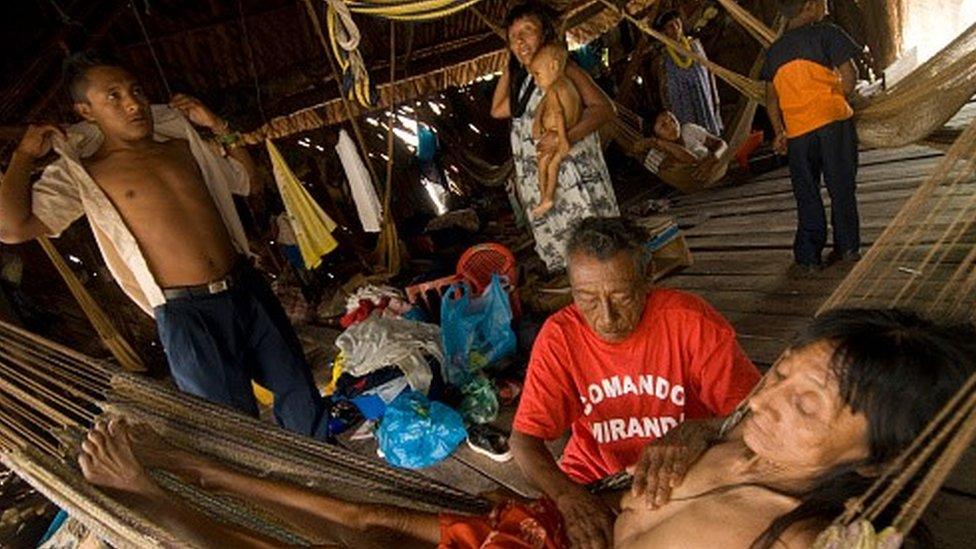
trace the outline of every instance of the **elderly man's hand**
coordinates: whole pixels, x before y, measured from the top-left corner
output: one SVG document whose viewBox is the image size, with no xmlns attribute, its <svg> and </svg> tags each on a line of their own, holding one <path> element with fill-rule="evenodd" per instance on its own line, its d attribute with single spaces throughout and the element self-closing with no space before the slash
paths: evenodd
<svg viewBox="0 0 976 549">
<path fill-rule="evenodd" d="M 669 501 L 672 490 L 683 481 L 685 473 L 710 445 L 718 431 L 720 421 L 712 420 L 690 420 L 682 423 L 645 447 L 639 460 L 633 467 L 634 482 L 632 489 L 635 497 L 642 498 L 653 508 L 660 507 Z"/>
<path fill-rule="evenodd" d="M 573 549 L 608 549 L 612 547 L 613 519 L 613 513 L 602 501 L 588 492 L 581 486 L 576 486 L 563 494 L 556 497 L 555 502 L 564 520 L 569 540 Z"/>
</svg>

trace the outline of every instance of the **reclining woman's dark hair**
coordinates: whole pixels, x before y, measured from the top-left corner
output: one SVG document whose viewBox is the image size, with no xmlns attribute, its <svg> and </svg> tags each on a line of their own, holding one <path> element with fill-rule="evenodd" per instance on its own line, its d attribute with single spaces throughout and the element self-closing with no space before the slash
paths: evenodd
<svg viewBox="0 0 976 549">
<path fill-rule="evenodd" d="M 503 23 L 503 28 L 506 32 L 517 20 L 528 17 L 534 18 L 539 22 L 542 32 L 542 42 L 539 46 L 559 42 L 557 24 L 558 16 L 550 7 L 534 0 L 529 0 L 512 7 L 507 13 Z M 520 64 L 514 55 L 510 51 L 508 67 L 510 77 L 509 84 L 509 100 L 512 119 L 521 116 L 524 112 L 531 93 L 526 93 L 520 102 L 519 92 L 528 75 L 527 69 Z"/>
<path fill-rule="evenodd" d="M 755 542 L 754 547 L 769 548 L 793 525 L 809 528 L 822 527 L 842 513 L 846 501 L 863 493 L 874 480 L 860 474 L 858 468 L 886 465 L 908 447 L 976 369 L 976 329 L 970 324 L 937 324 L 907 310 L 838 309 L 825 313 L 813 321 L 794 342 L 795 348 L 823 339 L 836 345 L 831 361 L 831 368 L 838 381 L 842 400 L 855 412 L 863 412 L 868 420 L 869 455 L 865 461 L 839 466 L 818 478 L 812 488 L 798 496 L 801 502 L 796 509 L 777 518 Z M 890 522 L 892 517 L 881 516 L 882 523 Z"/>
</svg>

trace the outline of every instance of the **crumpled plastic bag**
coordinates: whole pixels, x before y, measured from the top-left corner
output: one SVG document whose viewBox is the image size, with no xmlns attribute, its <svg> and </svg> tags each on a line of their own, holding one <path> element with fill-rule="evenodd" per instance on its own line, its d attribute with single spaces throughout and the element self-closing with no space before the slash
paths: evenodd
<svg viewBox="0 0 976 549">
<path fill-rule="evenodd" d="M 472 297 L 469 286 L 465 284 L 452 286 L 445 294 L 441 303 L 441 334 L 445 359 L 443 368 L 447 382 L 461 387 L 471 380 L 473 373 L 493 364 L 515 352 L 516 338 L 511 326 L 512 314 L 509 298 L 501 283 L 501 277 L 495 273 L 490 284 L 480 296 Z"/>
<path fill-rule="evenodd" d="M 459 410 L 464 419 L 470 423 L 477 424 L 485 424 L 491 422 L 497 417 L 499 409 L 499 401 L 494 385 L 484 376 L 478 375 L 461 388 L 464 397 Z"/>
<path fill-rule="evenodd" d="M 390 404 L 376 434 L 380 450 L 387 461 L 394 466 L 413 469 L 428 467 L 448 457 L 467 436 L 463 420 L 459 413 L 440 402 L 428 400 L 423 394 L 413 391 L 402 393 Z"/>
</svg>

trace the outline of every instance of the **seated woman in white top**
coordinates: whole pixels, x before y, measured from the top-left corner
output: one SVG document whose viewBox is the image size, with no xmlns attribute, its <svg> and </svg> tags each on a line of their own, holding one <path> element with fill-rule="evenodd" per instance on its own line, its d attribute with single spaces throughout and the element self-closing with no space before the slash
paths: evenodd
<svg viewBox="0 0 976 549">
<path fill-rule="evenodd" d="M 655 117 L 653 129 L 655 136 L 639 140 L 634 145 L 634 153 L 645 154 L 644 166 L 667 183 L 685 192 L 690 192 L 712 186 L 724 177 L 728 164 L 722 158 L 728 148 L 726 142 L 701 126 L 691 123 L 680 124 L 672 112 L 664 110 Z"/>
</svg>

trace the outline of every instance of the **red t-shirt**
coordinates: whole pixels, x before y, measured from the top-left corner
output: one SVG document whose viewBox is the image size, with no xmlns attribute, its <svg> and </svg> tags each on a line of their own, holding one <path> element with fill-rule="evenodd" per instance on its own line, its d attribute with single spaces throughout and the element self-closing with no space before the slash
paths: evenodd
<svg viewBox="0 0 976 549">
<path fill-rule="evenodd" d="M 520 432 L 547 440 L 557 439 L 571 426 L 573 431 L 560 463 L 562 470 L 579 483 L 592 482 L 622 470 L 636 462 L 644 446 L 685 419 L 728 415 L 759 380 L 760 374 L 738 345 L 733 328 L 718 312 L 697 296 L 671 289 L 654 289 L 649 293 L 641 320 L 633 333 L 621 343 L 603 342 L 590 328 L 574 304 L 559 311 L 546 320 L 534 344 L 522 397 L 512 428 Z"/>
</svg>

